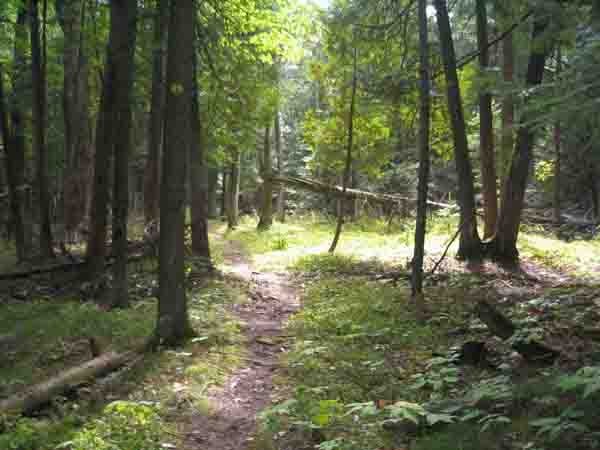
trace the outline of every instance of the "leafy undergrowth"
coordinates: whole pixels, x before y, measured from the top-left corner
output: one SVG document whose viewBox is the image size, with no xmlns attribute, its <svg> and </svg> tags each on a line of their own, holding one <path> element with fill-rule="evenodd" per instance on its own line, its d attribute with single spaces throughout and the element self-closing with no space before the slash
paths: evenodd
<svg viewBox="0 0 600 450">
<path fill-rule="evenodd" d="M 382 261 L 360 256 L 316 254 L 294 259 L 294 269 L 304 276 L 303 309 L 290 322 L 290 330 L 297 342 L 287 357 L 287 377 L 281 381 L 285 393 L 279 402 L 263 412 L 256 448 L 260 450 L 306 449 L 335 450 L 380 450 L 409 449 L 418 450 L 591 449 L 600 447 L 600 425 L 597 421 L 597 404 L 600 399 L 600 351 L 597 307 L 600 299 L 594 287 L 577 285 L 546 286 L 542 280 L 496 270 L 470 271 L 458 266 L 429 280 L 426 292 L 426 323 L 419 322 L 421 315 L 411 300 L 408 284 L 387 283 L 369 275 L 383 269 Z M 493 337 L 485 325 L 472 314 L 474 302 L 481 298 L 496 303 L 520 328 L 520 338 L 542 340 L 561 351 L 562 355 L 554 365 L 545 367 L 529 363 L 511 349 L 510 344 Z M 540 270 L 556 270 L 560 263 L 550 250 L 559 247 L 532 239 L 526 243 L 547 259 L 535 258 Z M 463 344 L 472 342 L 484 344 L 487 352 L 481 363 L 473 365 L 464 359 Z M 571 265 L 577 252 L 568 251 L 565 262 Z"/>
<path fill-rule="evenodd" d="M 191 289 L 189 304 L 192 325 L 199 335 L 182 348 L 147 355 L 140 361 L 100 380 L 92 385 L 80 386 L 38 413 L 36 417 L 2 417 L 0 421 L 0 448 L 15 450 L 50 450 L 58 447 L 75 450 L 154 450 L 176 447 L 181 438 L 177 427 L 189 414 L 209 413 L 210 405 L 205 395 L 209 386 L 222 383 L 231 371 L 241 364 L 244 358 L 243 337 L 239 324 L 227 311 L 227 304 L 243 301 L 244 286 L 233 280 L 214 279 L 204 282 L 204 287 Z M 23 386 L 90 358 L 87 336 L 93 336 L 111 349 L 127 349 L 149 336 L 153 328 L 156 314 L 156 303 L 153 298 L 135 301 L 130 308 L 106 312 L 94 304 L 50 299 L 24 303 L 11 302 L 2 306 L 3 312 L 0 321 L 3 330 L 14 331 L 20 338 L 12 346 L 7 358 L 0 361 L 1 399 Z"/>
</svg>

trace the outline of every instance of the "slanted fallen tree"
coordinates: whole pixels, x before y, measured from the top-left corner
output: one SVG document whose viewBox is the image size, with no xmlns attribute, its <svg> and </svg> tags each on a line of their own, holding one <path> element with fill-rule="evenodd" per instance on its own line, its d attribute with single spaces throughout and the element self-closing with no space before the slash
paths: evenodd
<svg viewBox="0 0 600 450">
<path fill-rule="evenodd" d="M 293 187 L 321 194 L 326 194 L 347 199 L 359 199 L 381 204 L 403 206 L 409 203 L 415 203 L 417 199 L 397 195 L 373 192 L 350 188 L 344 190 L 343 186 L 328 184 L 317 180 L 288 176 L 277 174 L 272 174 L 267 177 L 273 184 Z M 427 203 L 432 206 L 443 208 L 458 208 L 458 205 L 447 204 L 428 200 Z"/>
<path fill-rule="evenodd" d="M 376 203 L 391 204 L 400 204 L 411 200 L 405 197 L 389 194 L 377 193 L 348 188 L 344 190 L 342 186 L 336 185 L 332 185 L 319 181 L 297 177 L 287 176 L 276 174 L 268 175 L 270 181 L 274 184 L 279 185 L 290 186 L 322 194 L 327 194 L 339 197 L 343 197 L 349 199 L 362 199 L 371 201 Z"/>
<path fill-rule="evenodd" d="M 109 352 L 99 356 L 83 364 L 65 371 L 47 380 L 29 387 L 23 391 L 8 398 L 0 401 L 0 415 L 7 414 L 30 414 L 49 402 L 58 395 L 63 394 L 88 381 L 98 378 L 116 370 L 125 365 L 136 361 L 143 356 L 143 352 L 147 346 L 123 353 Z"/>
</svg>

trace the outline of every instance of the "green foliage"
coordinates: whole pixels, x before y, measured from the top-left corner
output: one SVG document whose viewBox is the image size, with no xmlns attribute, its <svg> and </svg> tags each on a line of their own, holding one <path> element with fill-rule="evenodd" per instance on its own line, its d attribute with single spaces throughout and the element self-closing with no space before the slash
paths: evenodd
<svg viewBox="0 0 600 450">
<path fill-rule="evenodd" d="M 76 434 L 72 440 L 62 444 L 61 448 L 70 448 L 74 450 L 129 450 L 133 449 L 158 450 L 163 449 L 164 429 L 165 425 L 155 409 L 150 406 L 134 402 L 118 401 L 110 404 L 106 407 L 101 418 L 95 420 L 81 431 Z"/>
</svg>

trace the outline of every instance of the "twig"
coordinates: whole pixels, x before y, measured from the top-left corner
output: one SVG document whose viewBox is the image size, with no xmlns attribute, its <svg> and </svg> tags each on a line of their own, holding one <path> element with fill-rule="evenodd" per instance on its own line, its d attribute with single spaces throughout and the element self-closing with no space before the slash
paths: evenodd
<svg viewBox="0 0 600 450">
<path fill-rule="evenodd" d="M 463 222 L 458 229 L 455 234 L 449 242 L 446 247 L 443 253 L 432 269 L 429 273 L 426 278 L 433 276 L 443 261 L 445 259 L 450 248 L 456 239 L 457 239 L 461 232 L 463 228 L 464 224 L 464 222 Z"/>
</svg>

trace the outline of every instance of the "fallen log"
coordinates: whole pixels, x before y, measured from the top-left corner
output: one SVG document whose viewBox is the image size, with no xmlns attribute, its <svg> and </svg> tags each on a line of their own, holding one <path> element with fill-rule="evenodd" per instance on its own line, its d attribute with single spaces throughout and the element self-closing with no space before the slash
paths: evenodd
<svg viewBox="0 0 600 450">
<path fill-rule="evenodd" d="M 349 188 L 344 190 L 342 186 L 328 184 L 320 181 L 298 177 L 287 176 L 276 174 L 262 175 L 266 180 L 276 185 L 293 186 L 297 188 L 302 189 L 321 194 L 329 194 L 338 197 L 343 197 L 347 199 L 360 199 L 370 201 L 381 204 L 399 204 L 411 202 L 416 202 L 416 199 L 397 195 L 372 192 Z M 458 205 L 441 203 L 428 200 L 428 205 L 446 209 L 451 209 L 458 208 Z"/>
<path fill-rule="evenodd" d="M 19 393 L 0 401 L 0 414 L 30 414 L 49 402 L 56 396 L 64 393 L 85 382 L 107 374 L 142 356 L 141 350 L 135 350 L 122 353 L 109 352 L 93 359 L 79 366 L 69 369 L 46 381 L 34 385 Z"/>
<path fill-rule="evenodd" d="M 480 300 L 477 304 L 475 311 L 478 317 L 488 328 L 492 334 L 499 337 L 503 340 L 511 339 L 518 331 L 514 323 L 485 300 Z M 527 361 L 542 363 L 551 363 L 560 356 L 560 352 L 534 340 L 529 339 L 527 340 L 516 340 L 512 344 L 512 348 L 524 357 Z"/>
<path fill-rule="evenodd" d="M 67 272 L 73 270 L 81 269 L 85 267 L 87 261 L 74 261 L 65 263 L 42 267 L 25 271 L 0 274 L 0 281 L 13 280 L 27 278 L 31 276 L 49 274 L 59 272 Z M 129 263 L 138 261 L 148 257 L 154 256 L 153 252 L 148 251 L 138 254 L 129 256 L 127 262 Z M 109 256 L 105 267 L 109 267 L 113 265 L 115 261 L 114 257 Z M 145 248 L 152 244 L 137 244 L 138 247 L 133 246 L 132 249 Z"/>
<path fill-rule="evenodd" d="M 342 186 L 326 184 L 320 181 L 296 177 L 273 174 L 268 176 L 267 180 L 277 185 L 293 186 L 302 189 L 311 191 L 316 193 L 329 194 L 350 199 L 363 199 L 372 201 L 377 203 L 392 204 L 398 204 L 406 201 L 410 201 L 410 199 L 396 195 L 371 192 L 348 188 L 345 191 Z"/>
</svg>

